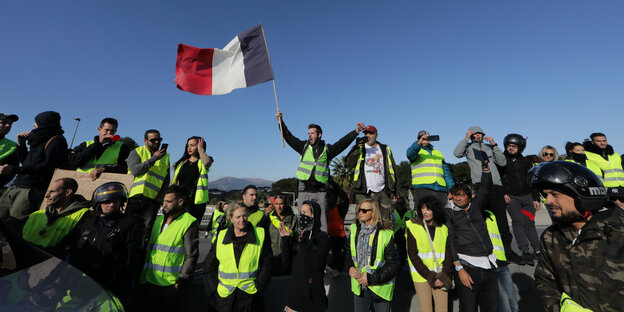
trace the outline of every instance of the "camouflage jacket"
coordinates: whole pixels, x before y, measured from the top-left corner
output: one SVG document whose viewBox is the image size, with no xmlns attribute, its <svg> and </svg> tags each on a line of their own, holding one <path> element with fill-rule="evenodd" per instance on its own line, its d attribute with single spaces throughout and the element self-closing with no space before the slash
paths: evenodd
<svg viewBox="0 0 624 312">
<path fill-rule="evenodd" d="M 535 278 L 537 293 L 541 296 L 545 311 L 560 312 L 560 300 L 563 291 L 577 303 L 586 308 L 596 311 L 620 311 L 624 306 L 624 210 L 616 208 L 595 215 L 581 230 L 579 235 L 572 226 L 560 226 L 554 225 L 546 229 L 542 235 L 540 248 L 541 252 L 535 272 Z"/>
</svg>

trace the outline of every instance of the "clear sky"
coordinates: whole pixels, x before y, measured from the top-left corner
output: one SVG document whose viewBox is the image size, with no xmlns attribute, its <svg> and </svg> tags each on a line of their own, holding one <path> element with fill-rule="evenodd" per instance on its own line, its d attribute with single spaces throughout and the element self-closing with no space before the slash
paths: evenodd
<svg viewBox="0 0 624 312">
<path fill-rule="evenodd" d="M 221 48 L 242 31 L 263 21 L 276 81 L 278 98 L 285 122 L 297 137 L 307 138 L 307 124 L 313 122 L 322 125 L 326 142 L 333 143 L 356 126 L 357 120 L 378 127 L 379 141 L 391 146 L 397 162 L 406 160 L 405 152 L 421 128 L 442 137 L 436 146 L 452 164 L 461 161 L 451 154 L 470 126 L 479 125 L 500 144 L 507 133 L 519 133 L 529 138 L 526 153 L 535 154 L 546 144 L 554 145 L 561 153 L 566 140 L 581 141 L 594 131 L 605 132 L 617 153 L 624 153 L 622 125 L 624 90 L 624 1 L 325 1 L 50 1 L 10 0 L 0 2 L 0 111 L 21 116 L 8 137 L 32 128 L 35 114 L 47 110 L 59 111 L 69 143 L 76 124 L 72 117 L 82 118 L 74 145 L 93 138 L 101 118 L 116 117 L 120 123 L 118 134 L 132 137 L 141 144 L 145 129 L 159 128 L 173 159 L 180 158 L 187 138 L 195 134 L 207 138 L 208 153 L 216 159 L 209 178 L 228 176 L 265 178 L 272 180 L 294 176 L 299 155 L 287 146 L 282 148 L 275 116 L 275 102 L 271 82 L 217 96 L 199 96 L 177 90 L 173 80 L 178 42 L 202 48 Z"/>
</svg>

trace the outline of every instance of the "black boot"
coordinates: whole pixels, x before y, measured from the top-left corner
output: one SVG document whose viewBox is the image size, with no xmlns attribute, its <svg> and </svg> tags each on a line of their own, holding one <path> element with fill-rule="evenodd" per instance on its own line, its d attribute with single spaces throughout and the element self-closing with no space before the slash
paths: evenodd
<svg viewBox="0 0 624 312">
<path fill-rule="evenodd" d="M 535 264 L 533 258 L 533 257 L 529 252 L 525 251 L 522 255 L 522 259 L 523 263 L 527 265 L 534 266 Z"/>
</svg>

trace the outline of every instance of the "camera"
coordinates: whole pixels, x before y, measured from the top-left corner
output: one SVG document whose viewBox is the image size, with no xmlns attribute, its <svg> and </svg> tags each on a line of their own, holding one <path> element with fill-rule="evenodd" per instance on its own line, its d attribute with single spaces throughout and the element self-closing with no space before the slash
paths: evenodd
<svg viewBox="0 0 624 312">
<path fill-rule="evenodd" d="M 364 145 L 367 141 L 368 140 L 367 137 L 360 137 L 356 139 L 356 145 Z"/>
</svg>

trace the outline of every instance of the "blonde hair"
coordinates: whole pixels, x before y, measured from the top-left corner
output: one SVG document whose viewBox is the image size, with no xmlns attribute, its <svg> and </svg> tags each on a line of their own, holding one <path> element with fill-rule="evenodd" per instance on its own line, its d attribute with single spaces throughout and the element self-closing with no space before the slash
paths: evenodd
<svg viewBox="0 0 624 312">
<path fill-rule="evenodd" d="M 544 155 L 547 149 L 549 149 L 553 150 L 554 156 L 553 161 L 559 160 L 559 155 L 557 149 L 554 147 L 549 145 L 545 145 L 540 151 L 538 155 L 541 160 L 545 162 Z"/>
<path fill-rule="evenodd" d="M 227 212 L 227 221 L 230 223 L 234 213 L 237 209 L 243 208 L 245 211 L 245 215 L 247 215 L 247 208 L 242 202 L 238 201 L 232 201 L 227 205 L 229 206 Z"/>
<path fill-rule="evenodd" d="M 383 223 L 383 222 L 378 203 L 373 199 L 368 198 L 363 200 L 359 203 L 357 207 L 356 214 L 354 222 L 358 225 L 360 223 L 359 218 L 359 210 L 364 204 L 368 204 L 371 206 L 373 215 L 372 218 L 373 224 Z"/>
</svg>

